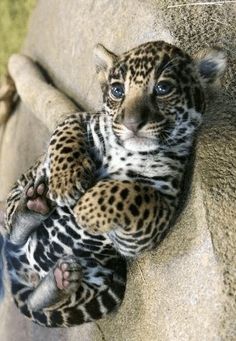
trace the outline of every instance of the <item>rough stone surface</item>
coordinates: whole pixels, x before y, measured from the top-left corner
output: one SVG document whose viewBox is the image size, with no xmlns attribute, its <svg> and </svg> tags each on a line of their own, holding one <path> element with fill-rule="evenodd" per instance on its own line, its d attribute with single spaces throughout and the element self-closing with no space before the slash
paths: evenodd
<svg viewBox="0 0 236 341">
<path fill-rule="evenodd" d="M 85 108 L 91 110 L 98 109 L 101 99 L 100 92 L 93 65 L 92 48 L 98 41 L 118 53 L 148 40 L 163 39 L 170 42 L 176 42 L 182 47 L 188 47 L 194 51 L 201 46 L 220 44 L 229 51 L 230 65 L 225 81 L 224 91 L 218 93 L 215 101 L 212 96 L 197 148 L 196 161 L 191 194 L 184 210 L 176 225 L 157 250 L 147 254 L 130 265 L 127 290 L 124 302 L 119 312 L 102 321 L 66 330 L 50 330 L 34 325 L 18 313 L 8 293 L 0 308 L 0 341 L 30 340 L 41 341 L 45 340 L 122 341 L 161 341 L 236 340 L 236 255 L 235 251 L 236 241 L 235 223 L 236 219 L 235 199 L 236 153 L 236 111 L 235 101 L 232 97 L 235 92 L 235 81 L 233 76 L 235 68 L 235 38 L 235 9 L 233 5 L 215 6 L 186 6 L 177 8 L 169 7 L 175 2 L 148 0 L 144 1 L 74 0 L 67 2 L 60 0 L 55 1 L 39 0 L 32 17 L 28 36 L 25 43 L 24 52 L 31 56 L 45 68 L 56 86 Z M 0 128 L 0 200 L 4 199 L 11 184 L 42 152 L 47 144 L 49 134 L 46 128 L 21 104 L 5 126 Z"/>
</svg>

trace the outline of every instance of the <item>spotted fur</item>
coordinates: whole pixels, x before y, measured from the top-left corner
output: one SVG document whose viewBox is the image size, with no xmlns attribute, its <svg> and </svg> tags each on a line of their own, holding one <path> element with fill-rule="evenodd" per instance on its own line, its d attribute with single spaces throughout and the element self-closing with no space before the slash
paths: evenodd
<svg viewBox="0 0 236 341">
<path fill-rule="evenodd" d="M 119 306 L 124 294 L 126 278 L 126 265 L 124 257 L 134 257 L 144 251 L 154 248 L 163 238 L 170 227 L 178 207 L 184 175 L 197 129 L 200 125 L 204 108 L 204 84 L 209 83 L 219 76 L 222 71 L 222 52 L 215 50 L 196 62 L 180 49 L 164 42 L 148 42 L 118 57 L 100 45 L 96 49 L 96 66 L 103 93 L 103 109 L 96 114 L 80 113 L 72 115 L 59 125 L 53 134 L 46 154 L 33 168 L 20 179 L 12 190 L 8 200 L 7 226 L 9 237 L 6 250 L 13 294 L 16 302 L 23 313 L 38 323 L 49 326 L 70 326 L 100 318 Z M 42 287 L 55 265 L 64 255 L 74 256 L 82 268 L 83 280 L 77 292 L 65 297 L 53 304 L 48 303 L 38 311 L 34 311 L 29 304 L 30 297 Z M 30 181 L 37 181 L 42 178 L 47 180 L 49 191 L 49 198 L 56 206 L 50 215 L 44 219 L 23 240 L 21 237 L 28 220 L 24 210 L 19 221 L 15 218 L 24 189 Z M 36 286 L 29 278 L 32 272 L 38 274 Z M 20 246 L 18 240 L 24 241 Z"/>
</svg>

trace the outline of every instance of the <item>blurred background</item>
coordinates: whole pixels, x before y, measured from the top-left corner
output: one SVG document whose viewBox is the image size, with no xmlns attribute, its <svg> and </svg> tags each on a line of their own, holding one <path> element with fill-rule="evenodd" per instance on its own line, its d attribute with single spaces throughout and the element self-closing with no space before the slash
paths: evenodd
<svg viewBox="0 0 236 341">
<path fill-rule="evenodd" d="M 36 3 L 36 0 L 0 0 L 0 14 L 1 12 L 0 21 L 0 77 L 4 74 L 6 70 L 7 61 L 10 55 L 14 52 L 18 51 L 21 45 L 27 30 L 27 27 L 29 16 Z"/>
</svg>

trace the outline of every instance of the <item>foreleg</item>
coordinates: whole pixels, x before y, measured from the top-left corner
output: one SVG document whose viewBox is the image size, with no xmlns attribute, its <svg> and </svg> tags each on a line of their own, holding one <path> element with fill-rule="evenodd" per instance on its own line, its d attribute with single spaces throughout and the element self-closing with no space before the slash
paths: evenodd
<svg viewBox="0 0 236 341">
<path fill-rule="evenodd" d="M 56 202 L 60 206 L 68 205 L 69 206 L 73 206 L 81 196 L 91 185 L 94 179 L 95 166 L 89 154 L 89 147 L 86 132 L 85 124 L 82 119 L 87 120 L 80 113 L 69 116 L 65 121 L 60 124 L 52 135 L 44 164 L 45 164 L 43 172 L 45 172 L 48 179 L 49 191 L 50 199 Z"/>
<path fill-rule="evenodd" d="M 121 181 L 120 180 L 104 180 L 100 181 L 83 195 L 74 209 L 74 213 L 78 224 L 83 228 L 95 233 L 107 233 L 111 237 L 119 251 L 125 255 L 136 255 L 140 252 L 147 249 L 153 248 L 166 232 L 168 228 L 173 215 L 173 209 L 159 192 L 155 188 L 142 183 L 127 181 Z M 124 249 L 121 247 L 126 244 Z"/>
</svg>

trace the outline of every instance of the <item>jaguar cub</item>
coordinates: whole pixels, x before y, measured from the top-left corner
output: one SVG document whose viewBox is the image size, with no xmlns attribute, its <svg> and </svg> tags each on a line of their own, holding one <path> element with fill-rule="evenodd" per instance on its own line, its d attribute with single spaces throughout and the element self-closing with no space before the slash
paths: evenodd
<svg viewBox="0 0 236 341">
<path fill-rule="evenodd" d="M 120 305 L 124 295 L 126 279 L 126 257 L 133 257 L 156 246 L 165 235 L 172 222 L 179 203 L 183 179 L 197 129 L 200 124 L 205 105 L 204 94 L 206 86 L 218 79 L 225 67 L 224 53 L 217 49 L 205 51 L 200 58 L 193 59 L 180 49 L 162 41 L 146 43 L 118 56 L 99 45 L 95 49 L 96 67 L 103 94 L 103 107 L 99 113 L 79 113 L 71 115 L 57 127 L 50 140 L 47 152 L 16 184 L 9 195 L 6 222 L 9 237 L 6 246 L 6 252 L 13 293 L 17 305 L 24 314 L 36 322 L 48 326 L 71 326 L 101 318 Z"/>
</svg>

